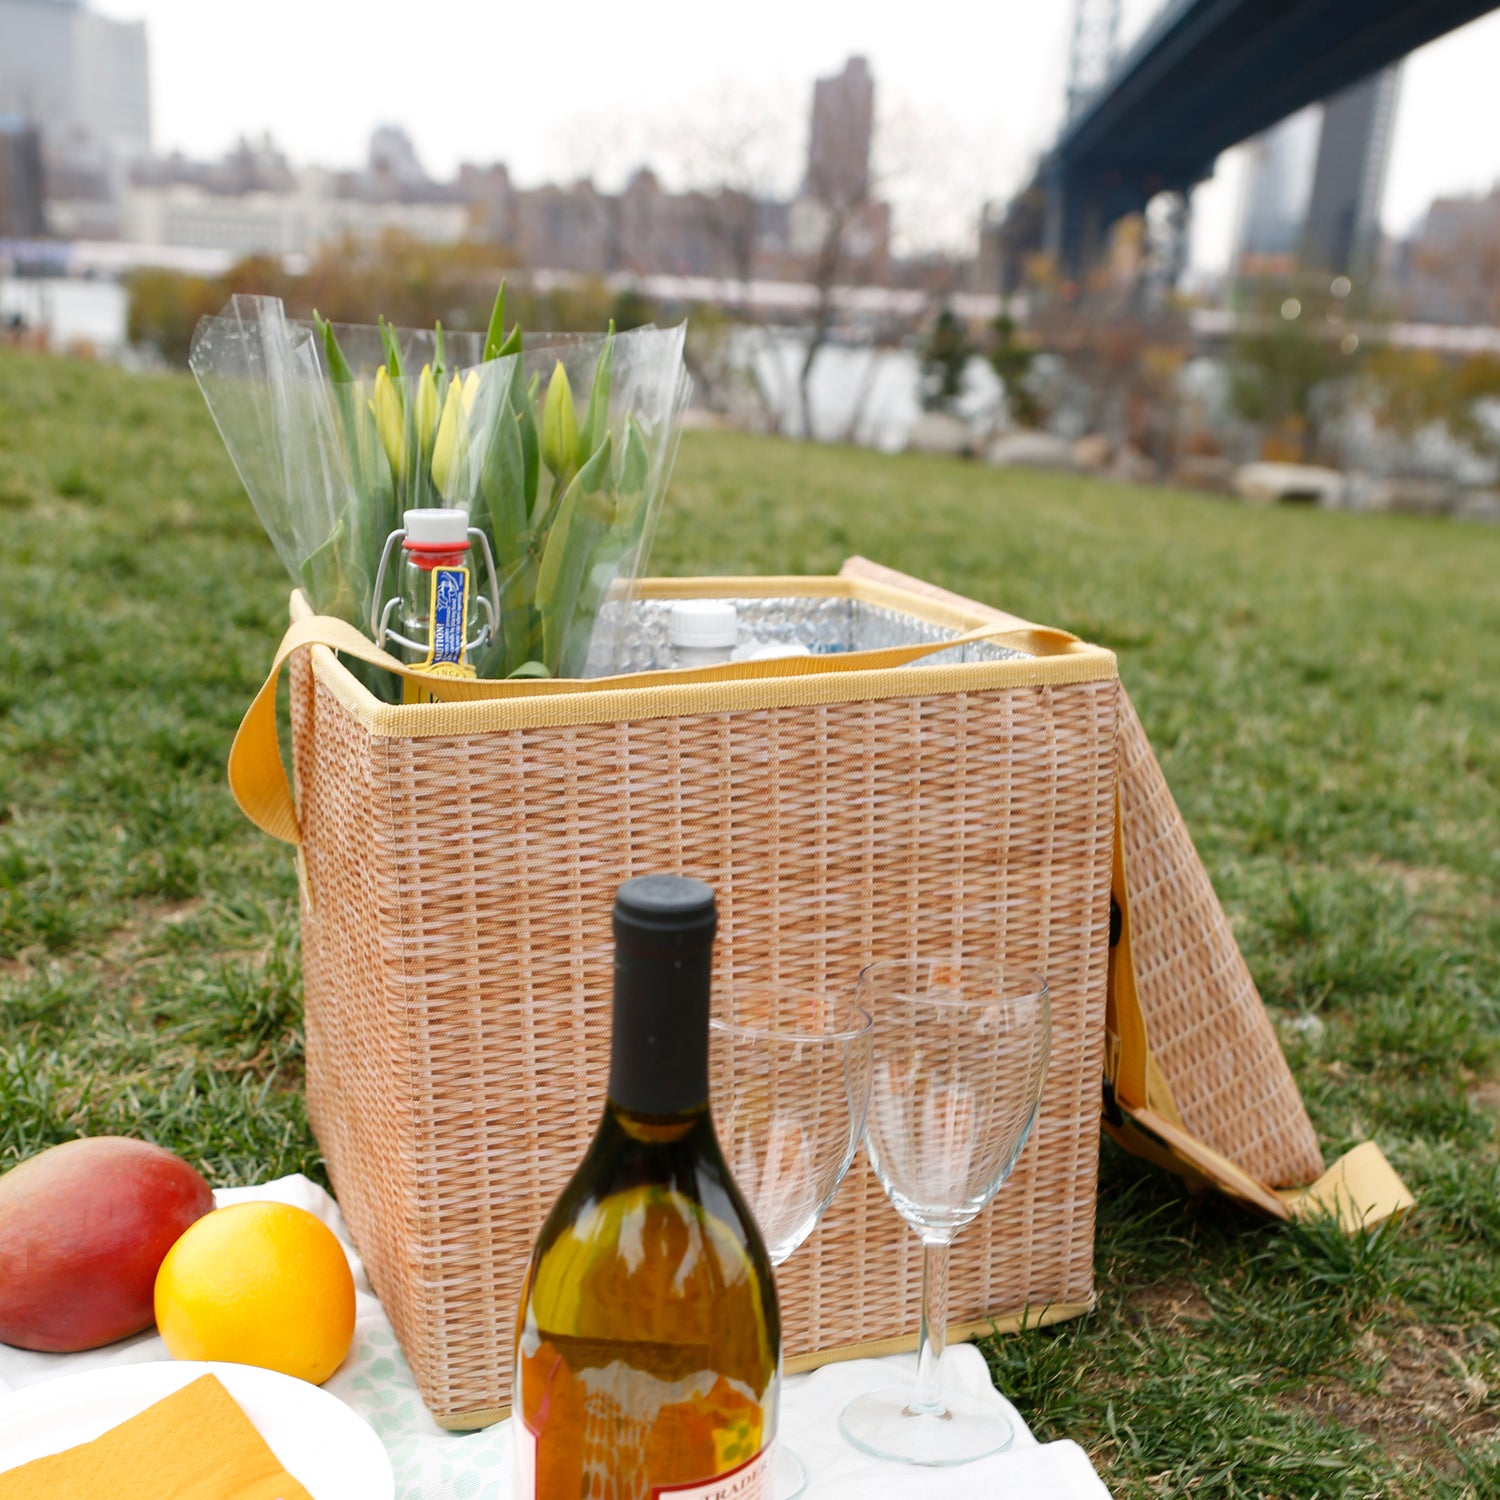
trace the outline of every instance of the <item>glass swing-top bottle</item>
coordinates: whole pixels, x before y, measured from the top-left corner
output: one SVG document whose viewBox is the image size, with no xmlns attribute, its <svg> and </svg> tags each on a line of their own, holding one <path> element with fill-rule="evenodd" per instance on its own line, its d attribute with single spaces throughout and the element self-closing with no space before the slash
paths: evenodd
<svg viewBox="0 0 1500 1500">
<path fill-rule="evenodd" d="M 426 508 L 404 511 L 404 526 L 387 538 L 375 584 L 371 632 L 377 644 L 394 648 L 405 662 L 435 675 L 472 677 L 476 675 L 468 654 L 494 638 L 498 616 L 494 566 L 483 531 L 469 527 L 466 513 L 460 509 Z M 476 540 L 488 568 L 488 592 L 477 589 L 472 559 Z M 385 598 L 385 582 L 393 548 L 400 543 L 397 590 Z M 406 679 L 405 701 L 425 701 L 426 695 L 418 684 Z"/>
</svg>

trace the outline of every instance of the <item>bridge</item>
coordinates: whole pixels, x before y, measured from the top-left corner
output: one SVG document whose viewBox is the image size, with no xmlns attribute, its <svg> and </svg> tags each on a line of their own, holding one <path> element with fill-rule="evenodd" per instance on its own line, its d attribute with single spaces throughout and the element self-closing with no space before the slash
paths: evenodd
<svg viewBox="0 0 1500 1500">
<path fill-rule="evenodd" d="M 1001 233 L 1006 258 L 1012 265 L 1024 251 L 1046 249 L 1066 276 L 1077 279 L 1097 260 L 1109 226 L 1164 191 L 1185 194 L 1210 175 L 1217 155 L 1303 107 L 1351 85 L 1437 37 L 1495 8 L 1498 0 L 1168 0 L 1142 36 L 1087 95 L 1079 99 L 1031 184 L 1013 202 Z"/>
</svg>

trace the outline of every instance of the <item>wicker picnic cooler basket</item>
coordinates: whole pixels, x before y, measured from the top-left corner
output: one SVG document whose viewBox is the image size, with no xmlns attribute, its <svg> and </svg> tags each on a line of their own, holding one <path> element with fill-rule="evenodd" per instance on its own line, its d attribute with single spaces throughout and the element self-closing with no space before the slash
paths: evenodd
<svg viewBox="0 0 1500 1500">
<path fill-rule="evenodd" d="M 342 1209 L 430 1410 L 444 1427 L 477 1427 L 507 1414 L 518 1291 L 535 1233 L 594 1131 L 607 1073 L 612 974 L 611 901 L 620 880 L 653 870 L 690 872 L 717 889 L 716 991 L 750 978 L 845 991 L 872 957 L 919 953 L 993 955 L 1047 974 L 1054 1008 L 1053 1054 L 1038 1124 L 1010 1182 L 952 1252 L 951 1336 L 1075 1315 L 1090 1307 L 1116 785 L 1117 673 L 1112 653 L 1016 620 L 1002 633 L 975 607 L 853 578 L 652 580 L 639 587 L 642 608 L 685 596 L 814 603 L 823 622 L 863 622 L 849 654 L 694 673 L 663 672 L 572 683 L 449 685 L 463 701 L 387 706 L 365 690 L 329 647 L 371 649 L 327 620 L 294 622 L 276 664 L 290 657 L 295 809 L 274 746 L 275 674 L 247 717 L 231 766 L 237 796 L 257 823 L 300 845 L 308 1110 Z M 915 1345 L 922 1253 L 860 1156 L 819 1229 L 778 1272 L 788 1369 Z M 987 629 L 992 636 L 931 657 L 936 642 Z M 908 626 L 906 646 L 880 650 L 890 620 Z"/>
</svg>

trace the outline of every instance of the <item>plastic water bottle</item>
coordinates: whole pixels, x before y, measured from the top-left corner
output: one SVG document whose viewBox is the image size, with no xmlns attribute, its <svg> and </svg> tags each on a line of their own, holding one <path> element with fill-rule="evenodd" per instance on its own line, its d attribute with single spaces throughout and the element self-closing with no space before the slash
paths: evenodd
<svg viewBox="0 0 1500 1500">
<path fill-rule="evenodd" d="M 675 666 L 681 668 L 714 666 L 730 661 L 738 640 L 738 618 L 734 604 L 720 600 L 683 600 L 673 604 L 669 617 L 668 636 Z"/>
</svg>

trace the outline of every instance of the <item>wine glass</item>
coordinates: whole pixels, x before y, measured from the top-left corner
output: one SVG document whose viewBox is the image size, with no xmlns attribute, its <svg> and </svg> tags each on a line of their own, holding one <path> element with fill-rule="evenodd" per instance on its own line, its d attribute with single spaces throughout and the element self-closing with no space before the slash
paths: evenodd
<svg viewBox="0 0 1500 1500">
<path fill-rule="evenodd" d="M 856 1447 L 879 1457 L 928 1466 L 963 1464 L 1008 1447 L 1015 1433 L 1005 1415 L 978 1400 L 942 1393 L 941 1364 L 946 1337 L 948 1249 L 960 1229 L 978 1215 L 1008 1177 L 1034 1126 L 1050 1049 L 1050 1003 L 1045 980 L 980 959 L 878 961 L 860 972 L 854 998 L 874 1018 L 871 1097 L 866 1130 L 866 1153 L 890 1201 L 923 1241 L 923 1286 L 916 1387 L 878 1390 L 851 1401 L 840 1417 L 841 1431 Z"/>
<path fill-rule="evenodd" d="M 868 1013 L 851 999 L 768 987 L 737 990 L 716 1001 L 710 1028 L 711 1098 L 715 1129 L 732 1174 L 750 1206 L 773 1266 L 779 1266 L 811 1233 L 845 1177 L 863 1133 L 870 1086 L 873 1023 Z M 795 1454 L 778 1442 L 773 1461 L 773 1500 L 796 1500 L 808 1483 L 805 1467 Z"/>
</svg>

